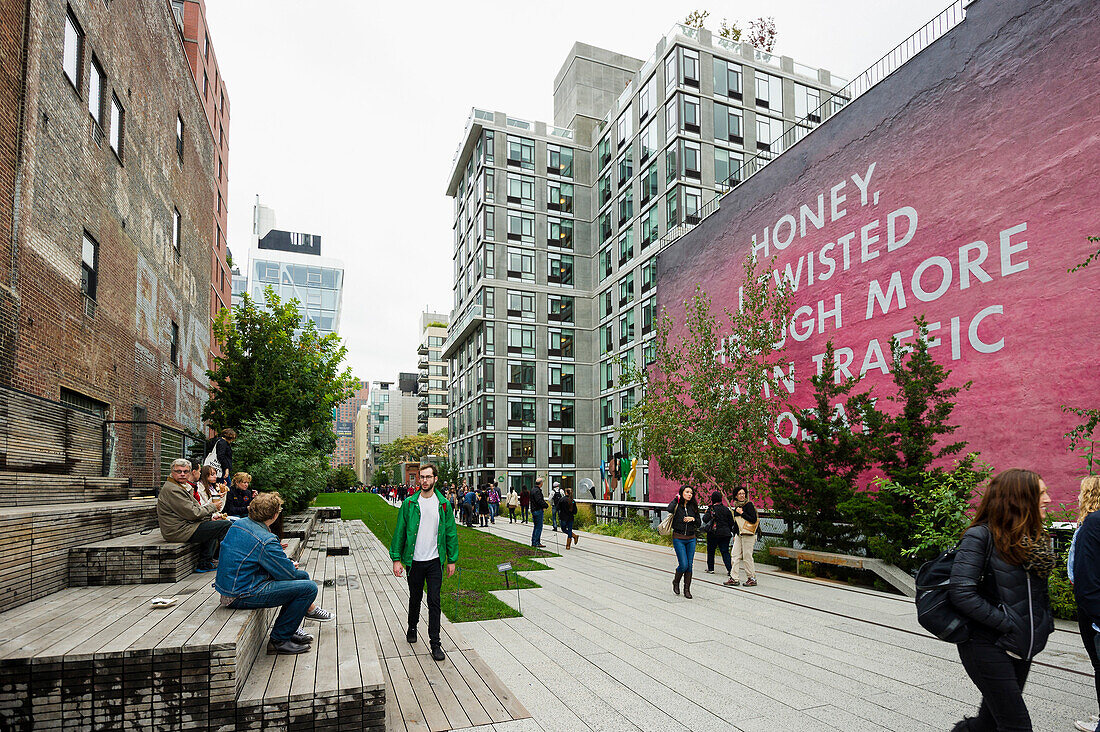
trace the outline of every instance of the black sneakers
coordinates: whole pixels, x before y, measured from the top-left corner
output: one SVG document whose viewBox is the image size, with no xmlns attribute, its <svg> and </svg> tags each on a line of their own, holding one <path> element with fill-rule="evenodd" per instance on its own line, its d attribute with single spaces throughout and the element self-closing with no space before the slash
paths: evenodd
<svg viewBox="0 0 1100 732">
<path fill-rule="evenodd" d="M 289 655 L 300 654 L 310 650 L 311 646 L 307 644 L 296 642 L 293 638 L 282 642 L 277 642 L 269 640 L 267 647 L 267 655 Z"/>
<path fill-rule="evenodd" d="M 411 628 L 407 630 L 406 638 L 407 642 L 414 645 L 417 641 L 417 628 Z"/>
<path fill-rule="evenodd" d="M 310 644 L 314 641 L 314 637 L 312 634 L 299 630 L 291 638 L 295 643 L 302 644 Z"/>
<path fill-rule="evenodd" d="M 446 659 L 445 653 L 440 645 L 433 645 L 431 649 L 431 654 L 433 659 L 440 662 Z"/>
</svg>

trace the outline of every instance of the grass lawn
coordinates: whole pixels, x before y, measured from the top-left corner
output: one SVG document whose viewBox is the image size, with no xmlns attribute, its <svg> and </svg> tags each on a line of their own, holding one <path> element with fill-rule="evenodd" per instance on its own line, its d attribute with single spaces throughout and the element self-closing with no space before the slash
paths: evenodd
<svg viewBox="0 0 1100 732">
<path fill-rule="evenodd" d="M 452 623 L 516 617 L 522 614 L 489 593 L 493 591 L 506 589 L 505 577 L 496 571 L 498 563 L 510 562 L 515 570 L 524 571 L 550 569 L 534 559 L 559 555 L 458 525 L 459 557 L 455 577 L 444 576 L 441 598 L 441 610 Z M 326 493 L 316 497 L 315 506 L 340 506 L 343 520 L 361 520 L 388 548 L 396 524 L 398 509 L 377 495 L 366 493 Z M 538 588 L 538 583 L 522 577 L 518 581 L 521 588 Z M 516 589 L 517 576 L 511 571 L 509 578 L 512 591 Z"/>
</svg>

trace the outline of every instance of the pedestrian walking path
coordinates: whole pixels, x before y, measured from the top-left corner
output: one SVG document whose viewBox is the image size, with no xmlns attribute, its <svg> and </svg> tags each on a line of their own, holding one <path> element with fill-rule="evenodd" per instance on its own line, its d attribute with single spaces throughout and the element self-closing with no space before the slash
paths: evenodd
<svg viewBox="0 0 1100 732">
<path fill-rule="evenodd" d="M 671 584 L 675 561 L 672 549 L 580 532 L 579 547 L 564 551 L 564 538 L 547 524 L 542 541 L 562 557 L 545 560 L 556 570 L 531 576 L 542 588 L 521 591 L 522 617 L 461 625 L 463 636 L 531 713 L 533 719 L 476 728 L 487 730 L 741 730 L 745 732 L 788 730 L 947 730 L 965 714 L 976 713 L 979 696 L 962 669 L 954 647 L 928 636 L 916 623 L 912 600 L 867 589 L 788 575 L 768 566 L 758 566 L 758 588 L 723 588 L 724 573 L 705 575 L 705 556 L 696 556 L 692 601 L 672 595 Z M 1032 668 L 1025 695 L 1037 731 L 1072 730 L 1074 719 L 1087 719 L 1095 704 L 1091 667 L 1073 624 L 1062 624 Z M 498 520 L 488 531 L 529 544 L 532 526 Z M 517 606 L 515 591 L 497 593 L 504 602 Z"/>
</svg>

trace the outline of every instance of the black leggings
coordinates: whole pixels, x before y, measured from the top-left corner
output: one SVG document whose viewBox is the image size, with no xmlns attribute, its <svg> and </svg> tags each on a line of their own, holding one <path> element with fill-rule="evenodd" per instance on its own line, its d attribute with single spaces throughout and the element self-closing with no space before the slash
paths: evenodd
<svg viewBox="0 0 1100 732">
<path fill-rule="evenodd" d="M 1083 643 L 1088 654 L 1094 670 L 1094 682 L 1097 696 L 1098 706 L 1100 706 L 1100 648 L 1097 647 L 1100 642 L 1100 634 L 1092 627 L 1093 621 L 1080 616 L 1079 621 L 1079 628 Z"/>
<path fill-rule="evenodd" d="M 966 730 L 970 732 L 1030 732 L 1033 728 L 1022 694 L 1031 663 L 1010 656 L 984 636 L 975 636 L 971 640 L 958 644 L 958 652 L 964 668 L 981 693 L 982 699 L 978 716 L 956 725 L 955 730 Z"/>
<path fill-rule="evenodd" d="M 713 572 L 715 565 L 715 551 L 719 549 L 728 574 L 732 573 L 732 564 L 730 544 L 730 537 L 717 537 L 707 533 L 707 569 Z"/>
</svg>

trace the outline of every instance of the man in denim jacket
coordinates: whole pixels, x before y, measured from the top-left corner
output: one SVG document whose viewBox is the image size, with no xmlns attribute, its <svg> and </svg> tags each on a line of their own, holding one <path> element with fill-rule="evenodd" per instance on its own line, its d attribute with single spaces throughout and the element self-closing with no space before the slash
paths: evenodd
<svg viewBox="0 0 1100 732">
<path fill-rule="evenodd" d="M 222 596 L 222 605 L 236 609 L 282 607 L 273 627 L 267 649 L 268 654 L 299 654 L 310 649 L 313 636 L 299 630 L 303 618 L 320 621 L 331 620 L 334 615 L 312 604 L 319 590 L 307 573 L 287 557 L 278 538 L 269 528 L 281 513 L 282 499 L 277 493 L 259 493 L 248 505 L 248 517 L 235 521 L 226 534 L 221 546 L 221 557 L 214 587 Z"/>
</svg>

